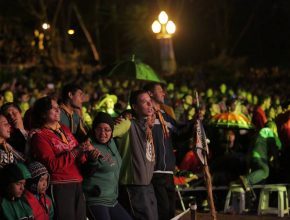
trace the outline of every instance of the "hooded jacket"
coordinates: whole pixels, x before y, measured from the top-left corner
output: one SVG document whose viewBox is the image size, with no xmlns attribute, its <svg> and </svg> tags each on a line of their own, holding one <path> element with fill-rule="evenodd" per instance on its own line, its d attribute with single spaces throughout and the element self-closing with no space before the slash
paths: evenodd
<svg viewBox="0 0 290 220">
<path fill-rule="evenodd" d="M 151 181 L 153 174 L 155 162 L 155 157 L 154 146 L 151 146 L 146 139 L 146 118 L 138 120 L 134 119 L 132 120 L 128 130 L 123 134 L 117 137 L 118 146 L 119 151 L 123 161 L 120 173 L 120 185 L 149 185 Z M 122 121 L 121 124 L 126 122 L 127 121 Z"/>
<path fill-rule="evenodd" d="M 118 186 L 119 176 L 121 165 L 121 158 L 113 139 L 112 139 L 106 144 L 101 144 L 94 142 L 92 143 L 94 147 L 100 151 L 102 156 L 96 160 L 88 160 L 86 166 L 86 170 L 90 170 L 90 173 L 84 176 L 83 189 L 86 199 L 87 205 L 102 205 L 112 207 L 117 203 L 118 191 Z"/>
<path fill-rule="evenodd" d="M 0 220 L 19 220 L 25 218 L 33 220 L 32 210 L 28 203 L 26 199 L 23 195 L 19 198 L 14 198 L 9 195 L 8 187 L 13 183 L 26 179 L 31 178 L 31 176 L 28 170 L 24 164 L 20 163 L 16 164 L 10 164 L 5 166 L 1 171 L 1 180 L 0 178 L 1 186 L 1 192 L 3 197 L 0 197 Z"/>
<path fill-rule="evenodd" d="M 34 219 L 33 216 L 31 207 L 30 207 L 25 198 L 21 197 L 21 198 L 14 200 L 10 200 L 6 198 L 1 198 L 1 202 L 0 219 L 3 220 L 19 220 L 25 218 L 25 217 L 30 220 L 28 217 L 32 218 L 30 219 L 32 220 Z"/>
</svg>

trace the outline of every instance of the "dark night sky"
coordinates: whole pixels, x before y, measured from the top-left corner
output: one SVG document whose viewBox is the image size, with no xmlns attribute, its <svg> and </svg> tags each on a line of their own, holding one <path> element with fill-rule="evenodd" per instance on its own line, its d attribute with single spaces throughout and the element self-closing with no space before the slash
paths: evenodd
<svg viewBox="0 0 290 220">
<path fill-rule="evenodd" d="M 113 61 L 117 57 L 121 58 L 134 52 L 140 53 L 140 57 L 153 63 L 158 53 L 158 44 L 150 29 L 152 21 L 161 9 L 166 9 L 177 26 L 177 31 L 173 38 L 177 62 L 180 66 L 198 64 L 214 58 L 225 48 L 228 55 L 232 57 L 246 57 L 249 64 L 255 66 L 272 66 L 276 65 L 289 66 L 290 54 L 290 1 L 286 0 L 226 0 L 222 1 L 210 0 L 169 0 L 149 1 L 141 0 L 137 2 L 132 0 L 115 1 L 111 0 L 87 1 L 76 1 L 90 30 L 103 59 L 104 63 Z M 0 7 L 1 17 L 20 17 L 24 25 L 32 30 L 37 23 L 28 18 L 29 13 L 21 8 L 16 1 L 0 0 Z M 86 47 L 86 41 L 83 35 L 79 35 L 73 45 Z M 118 17 L 115 24 L 111 21 L 112 17 L 111 12 L 112 4 L 116 5 Z M 48 9 L 48 15 L 51 20 L 57 1 L 52 0 Z M 139 13 L 136 6 L 142 6 L 146 9 L 139 20 L 134 16 Z M 96 14 L 96 1 L 103 7 L 100 14 Z M 100 22 L 100 33 L 96 37 L 96 22 Z M 70 0 L 64 0 L 65 7 L 70 4 Z M 72 15 L 71 22 L 76 22 Z"/>
<path fill-rule="evenodd" d="M 235 42 L 239 37 L 242 31 L 248 23 L 244 33 L 231 55 L 235 57 L 248 57 L 249 64 L 256 65 L 265 65 L 269 66 L 276 65 L 289 65 L 290 53 L 290 1 L 270 1 L 266 0 L 260 1 L 254 0 L 236 0 L 231 6 L 231 16 L 228 20 L 228 24 L 230 32 L 229 37 L 229 51 L 234 48 Z M 210 11 L 205 5 L 199 4 L 200 8 L 195 8 L 196 4 L 191 1 L 184 7 L 183 12 L 178 19 L 183 24 L 179 24 L 177 33 L 174 39 L 177 56 L 180 62 L 188 63 L 195 62 L 201 62 L 216 55 L 216 49 L 217 33 L 216 29 L 220 29 L 215 24 L 215 18 Z M 251 16 L 250 22 L 248 21 Z"/>
</svg>

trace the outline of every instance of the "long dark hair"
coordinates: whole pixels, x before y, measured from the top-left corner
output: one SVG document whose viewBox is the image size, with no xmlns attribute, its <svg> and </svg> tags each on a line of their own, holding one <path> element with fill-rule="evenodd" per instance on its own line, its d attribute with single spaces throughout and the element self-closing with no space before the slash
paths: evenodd
<svg viewBox="0 0 290 220">
<path fill-rule="evenodd" d="M 32 110 L 31 118 L 32 120 L 32 127 L 35 128 L 41 128 L 47 121 L 48 113 L 52 108 L 52 100 L 53 100 L 50 96 L 46 96 L 39 99 L 35 102 L 33 107 Z"/>
</svg>

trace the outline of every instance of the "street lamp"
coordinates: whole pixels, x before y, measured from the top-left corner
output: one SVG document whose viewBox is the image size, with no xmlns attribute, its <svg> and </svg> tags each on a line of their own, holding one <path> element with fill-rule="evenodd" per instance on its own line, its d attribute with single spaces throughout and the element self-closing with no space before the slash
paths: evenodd
<svg viewBox="0 0 290 220">
<path fill-rule="evenodd" d="M 176 63 L 173 46 L 172 40 L 172 36 L 175 32 L 176 31 L 176 27 L 173 21 L 169 20 L 167 13 L 165 11 L 161 11 L 158 17 L 158 19 L 153 22 L 151 27 L 154 34 L 155 33 L 156 34 L 156 38 L 159 40 L 160 44 L 160 52 L 161 68 L 164 73 L 169 75 L 174 73 L 176 70 Z"/>
<path fill-rule="evenodd" d="M 70 29 L 66 32 L 70 35 L 74 35 L 75 34 L 75 30 L 74 29 Z"/>
<path fill-rule="evenodd" d="M 42 28 L 45 30 L 48 30 L 50 28 L 50 24 L 49 24 L 45 22 L 45 23 L 42 24 Z"/>
</svg>

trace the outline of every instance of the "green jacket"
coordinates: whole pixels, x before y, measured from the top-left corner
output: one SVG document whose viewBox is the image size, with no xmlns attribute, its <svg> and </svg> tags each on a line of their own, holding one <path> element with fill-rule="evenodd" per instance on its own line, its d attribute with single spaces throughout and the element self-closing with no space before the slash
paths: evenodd
<svg viewBox="0 0 290 220">
<path fill-rule="evenodd" d="M 33 217 L 32 210 L 25 199 L 21 197 L 21 198 L 14 201 L 6 199 L 7 198 L 2 198 L 1 201 L 0 220 L 19 220 L 23 218 L 31 216 L 32 217 Z"/>
<path fill-rule="evenodd" d="M 117 203 L 118 191 L 118 187 L 119 175 L 122 161 L 120 155 L 118 151 L 115 143 L 113 139 L 106 145 L 100 144 L 93 142 L 93 146 L 100 151 L 102 156 L 98 159 L 94 161 L 90 159 L 85 166 L 86 171 L 90 171 L 84 177 L 83 184 L 83 188 L 86 199 L 88 205 L 96 205 L 113 206 Z"/>
<path fill-rule="evenodd" d="M 279 139 L 270 128 L 264 127 L 266 128 L 262 128 L 259 132 L 259 134 L 256 140 L 255 145 L 252 152 L 252 157 L 258 159 L 263 159 L 266 161 L 268 161 L 272 155 L 273 156 L 274 156 L 276 160 L 277 158 L 278 151 L 281 149 L 281 143 Z"/>
</svg>

